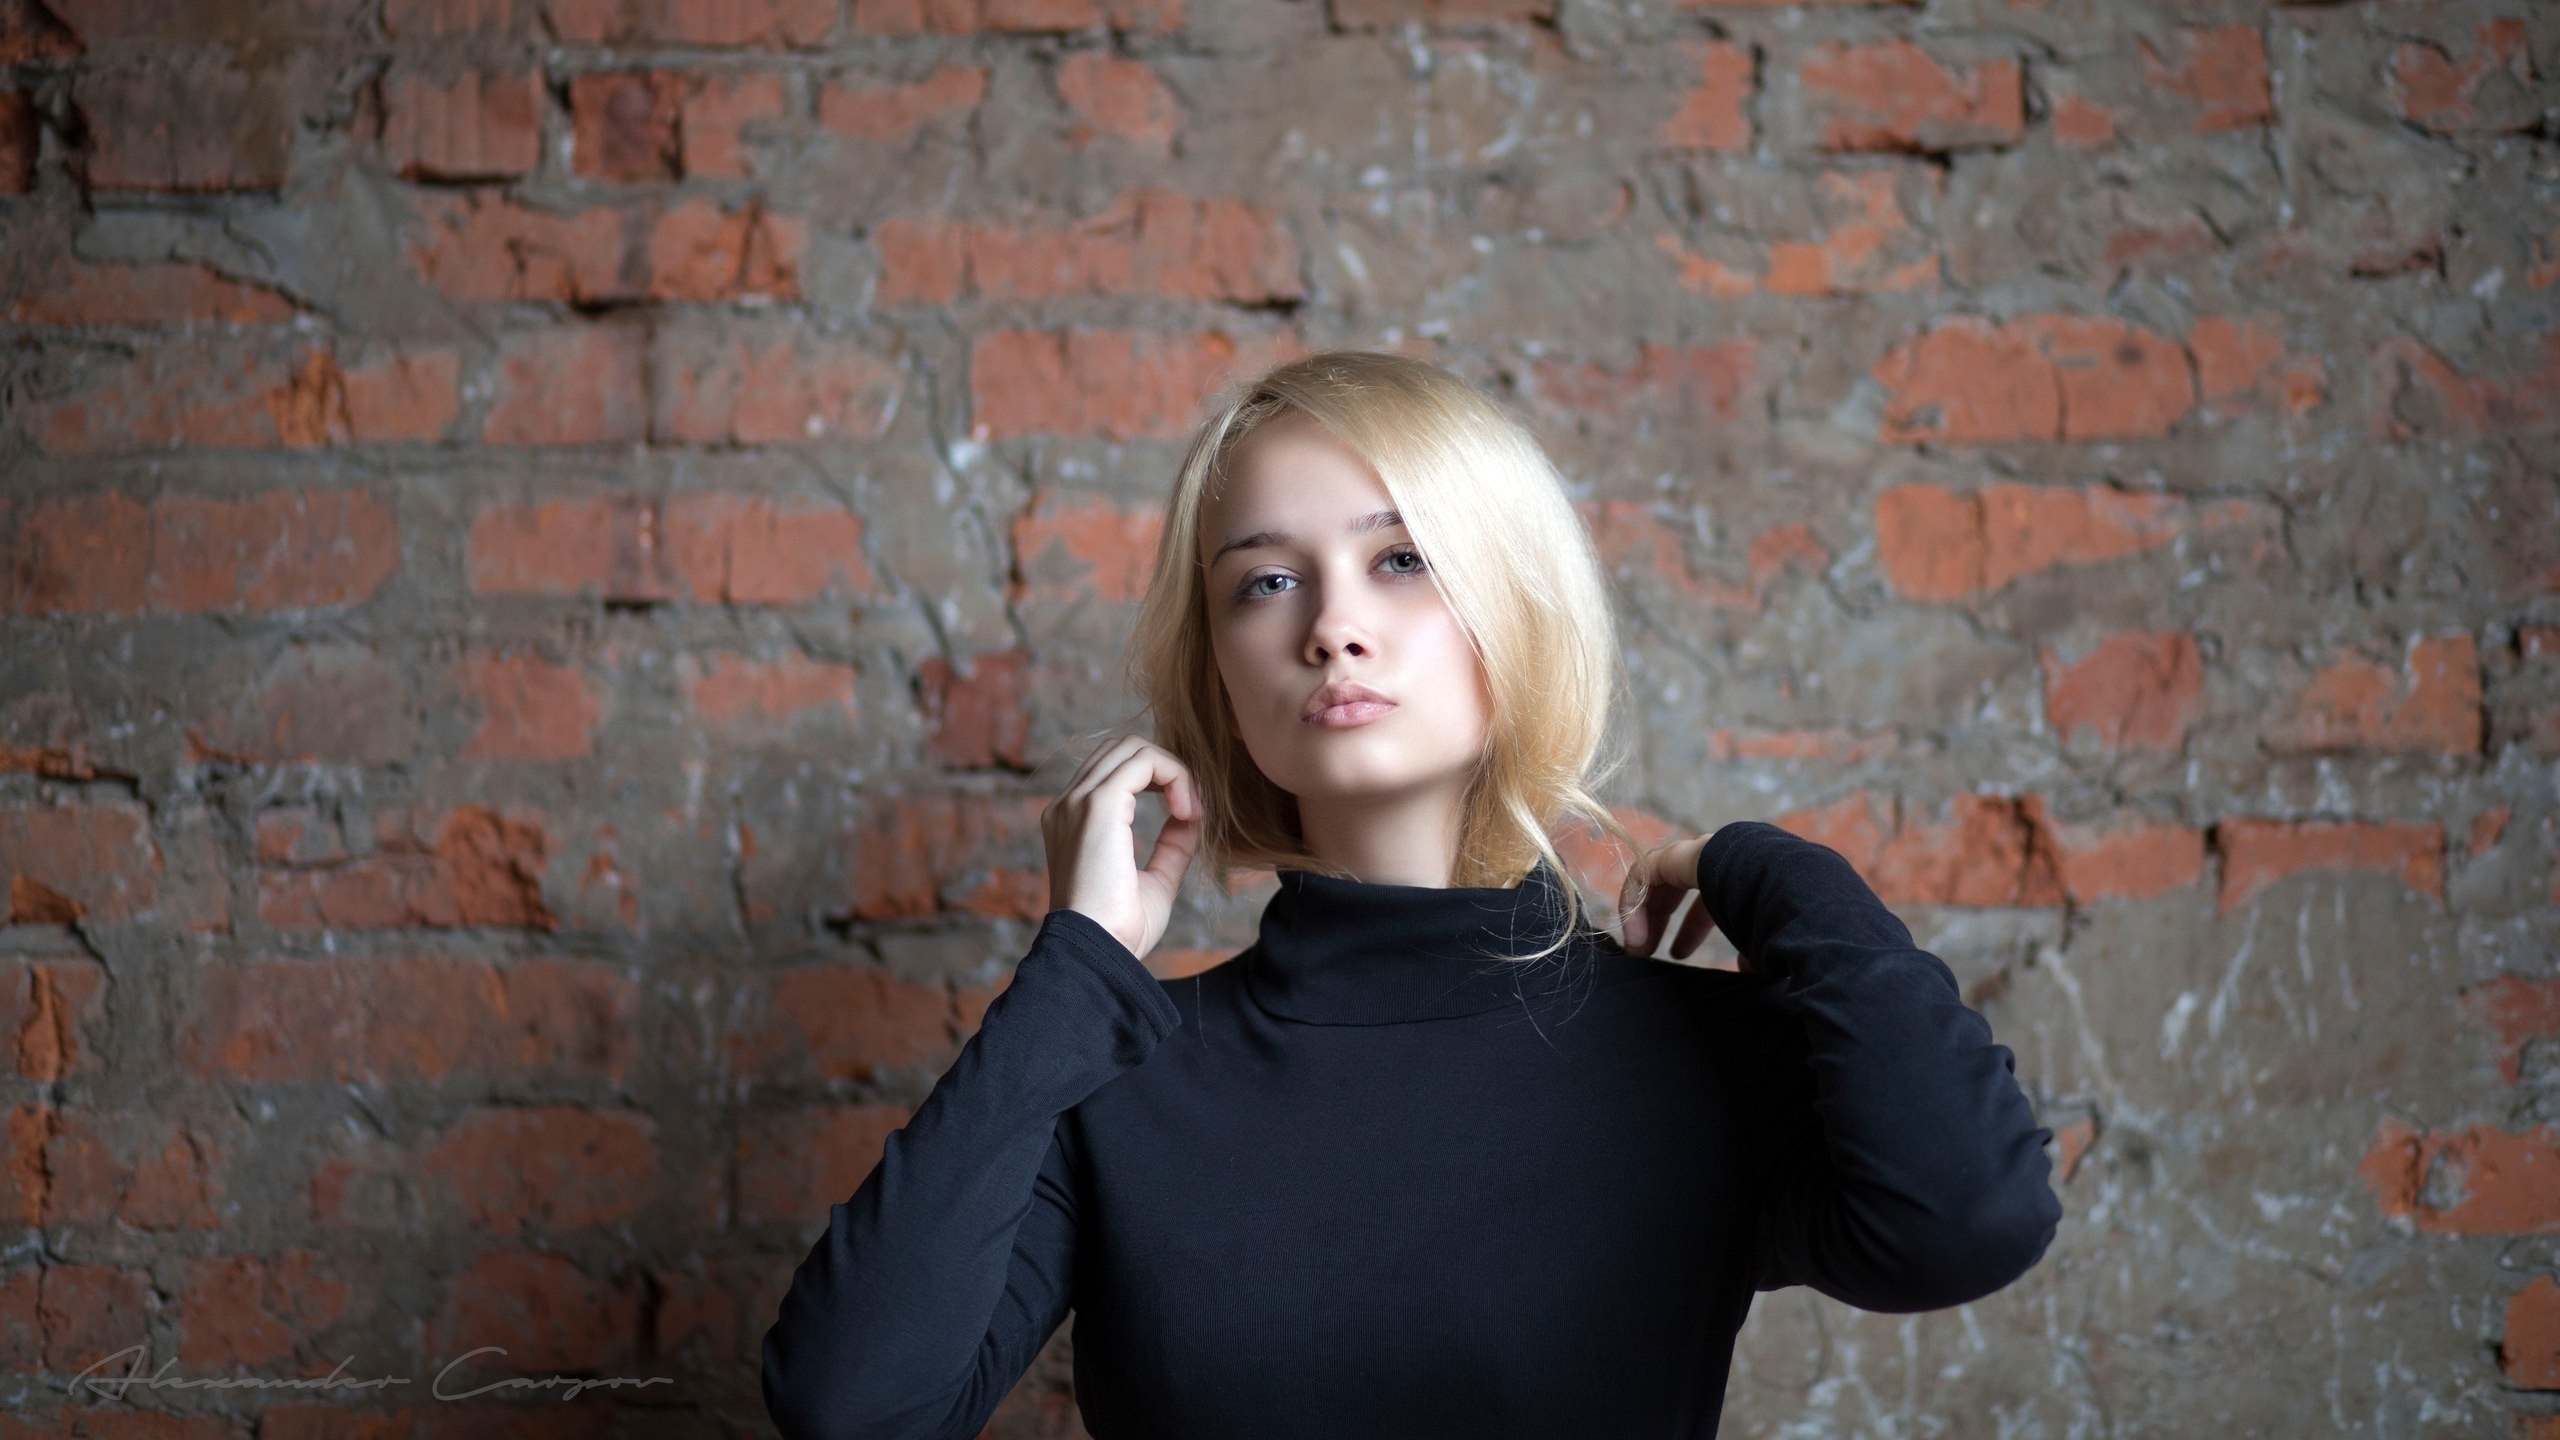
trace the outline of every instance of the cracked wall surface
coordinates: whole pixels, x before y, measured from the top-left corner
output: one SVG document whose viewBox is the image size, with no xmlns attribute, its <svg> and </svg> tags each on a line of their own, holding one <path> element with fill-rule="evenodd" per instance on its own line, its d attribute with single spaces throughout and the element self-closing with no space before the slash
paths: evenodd
<svg viewBox="0 0 2560 1440">
<path fill-rule="evenodd" d="M 0 0 L 0 1031 L 11 1041 L 0 1157 L 0 1436 L 764 1435 L 755 1348 L 796 1262 L 972 1031 L 1047 909 L 1039 809 L 1131 702 L 1117 671 L 1186 427 L 1222 380 L 1318 347 L 1388 348 L 1442 362 L 1512 407 L 1550 447 L 1608 564 L 1636 694 L 1632 764 L 1606 796 L 1649 841 L 1765 818 L 1840 849 L 1965 983 L 2048 1126 L 2067 1220 L 2038 1268 L 1983 1302 L 1919 1316 L 1862 1315 L 1798 1287 L 1757 1298 L 1724 1419 L 1732 1436 L 2560 1436 L 2560 11 L 2535 1 L 1940 0 L 1778 5 L 1728 0 L 364 0 Z M 68 1392 L 72 1375 L 132 1345 L 188 1374 L 420 1376 L 409 1393 Z M 505 1344 L 510 1373 L 669 1375 L 674 1385 L 529 1408 L 416 1393 L 473 1345 Z M 1171 977 L 1223 962 L 1248 941 L 1270 884 L 1192 880 L 1153 967 Z M 1078 1435 L 1064 1328 L 989 1427 L 995 1437 Z M 1604 916 L 1623 862 L 1566 836 Z"/>
</svg>

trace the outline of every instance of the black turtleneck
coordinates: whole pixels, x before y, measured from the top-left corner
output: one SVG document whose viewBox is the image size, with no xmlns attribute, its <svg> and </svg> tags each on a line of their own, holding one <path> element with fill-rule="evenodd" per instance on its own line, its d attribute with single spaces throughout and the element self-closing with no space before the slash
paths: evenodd
<svg viewBox="0 0 2560 1440">
<path fill-rule="evenodd" d="M 2009 1284 L 2041 1257 L 2060 1219 L 2040 1128 L 2000 1046 L 1953 980 L 1836 851 L 1759 821 L 1719 828 L 1699 856 L 1701 901 L 1758 974 L 1635 958 L 1588 926 L 1560 956 L 1525 966 L 1488 957 L 1534 949 L 1561 931 L 1560 879 L 1543 865 L 1517 887 L 1421 889 L 1283 871 L 1252 948 L 1200 976 L 1162 982 L 1088 916 L 1053 910 L 977 1031 L 796 1271 L 762 1351 L 765 1402 L 788 1440 L 973 1437 L 1072 1307 L 1076 1400 L 1095 1440 L 1417 1437 L 1706 1437 L 1715 1434 L 1734 1340 L 1756 1290 L 1801 1284 L 1867 1310 L 1910 1311 L 1964 1304 Z"/>
</svg>

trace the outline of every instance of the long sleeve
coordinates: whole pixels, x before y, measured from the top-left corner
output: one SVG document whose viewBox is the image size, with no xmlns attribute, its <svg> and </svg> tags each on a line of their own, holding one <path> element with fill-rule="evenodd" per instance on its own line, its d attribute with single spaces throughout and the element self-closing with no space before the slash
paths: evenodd
<svg viewBox="0 0 2560 1440">
<path fill-rule="evenodd" d="M 2013 1052 L 1993 1042 L 1987 1021 L 1963 1003 L 1955 977 L 1942 960 L 1922 949 L 1840 852 L 1765 822 L 1740 820 L 1717 829 L 1699 855 L 1698 889 L 1710 916 L 1759 972 L 1775 978 L 1775 1002 L 1801 1020 L 1811 1093 L 1784 1110 L 1758 1233 L 1760 1290 L 1800 1283 L 1865 1310 L 1907 1312 L 1961 1305 L 2004 1287 L 2041 1260 L 2063 1216 L 2043 1147 L 2050 1139 L 2015 1080 Z"/>
<path fill-rule="evenodd" d="M 881 1159 L 849 1200 L 832 1206 L 828 1228 L 796 1271 L 762 1347 L 762 1385 L 767 1410 L 786 1440 L 916 1440 L 973 1437 L 1065 1316 L 1074 1269 L 1075 1201 L 1059 1118 L 1107 1082 L 1141 1063 L 1180 1023 L 1179 1009 L 1126 947 L 1087 915 L 1062 908 L 1049 913 L 1011 981 L 990 1006 L 980 1027 L 908 1122 L 888 1136 Z"/>
</svg>

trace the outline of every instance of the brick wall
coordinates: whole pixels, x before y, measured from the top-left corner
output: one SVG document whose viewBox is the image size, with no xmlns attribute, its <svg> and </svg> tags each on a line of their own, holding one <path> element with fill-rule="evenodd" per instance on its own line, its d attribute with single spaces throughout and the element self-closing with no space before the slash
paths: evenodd
<svg viewBox="0 0 2560 1440">
<path fill-rule="evenodd" d="M 2560 1434 L 2560 241 L 2560 12 L 2532 0 L 2285 6 L 2241 0 L 1971 0 L 1778 7 L 1721 0 L 0 0 L 0 193 L 9 372 L 0 413 L 0 1032 L 13 1039 L 0 1147 L 0 1438 L 763 1434 L 754 1348 L 797 1258 L 977 1021 L 1045 908 L 1037 810 L 1127 698 L 1110 683 L 1183 429 L 1218 378 L 1321 345 L 1390 347 L 1440 360 L 1506 398 L 1552 445 L 1613 568 L 1642 706 L 1643 762 L 1610 797 L 1649 835 L 1768 817 L 1843 849 L 1967 982 L 2057 1136 L 2063 1233 L 2027 1281 L 1960 1314 L 1862 1317 L 1800 1289 L 1762 1297 L 1735 1367 L 1729 1434 Z M 136 1391 L 131 1410 L 62 1393 L 69 1375 L 137 1342 L 187 1374 L 419 1376 L 387 1394 Z M 494 1343 L 512 1372 L 675 1376 L 675 1386 L 513 1406 L 423 1394 L 443 1363 Z M 1197 969 L 1243 943 L 1268 889 L 1193 886 L 1158 965 Z M 1000 1436 L 1072 1434 L 1063 1334 L 997 1417 Z"/>
</svg>

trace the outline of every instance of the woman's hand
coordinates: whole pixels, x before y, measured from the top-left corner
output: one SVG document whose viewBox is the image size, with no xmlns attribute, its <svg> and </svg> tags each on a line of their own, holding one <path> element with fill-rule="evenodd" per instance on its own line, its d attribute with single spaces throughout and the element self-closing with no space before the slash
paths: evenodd
<svg viewBox="0 0 2560 1440">
<path fill-rule="evenodd" d="M 1142 960 L 1164 934 L 1179 884 L 1198 846 L 1202 831 L 1200 802 L 1193 776 L 1171 753 L 1133 734 L 1109 739 L 1088 758 L 1040 817 L 1048 865 L 1051 909 L 1073 909 L 1098 923 Z M 1143 871 L 1134 859 L 1137 795 L 1153 788 L 1165 790 L 1168 815 Z"/>
<path fill-rule="evenodd" d="M 1620 897 L 1624 949 L 1631 954 L 1649 958 L 1682 898 L 1695 889 L 1697 865 L 1707 837 L 1696 837 L 1666 844 L 1642 854 L 1629 869 Z M 1702 900 L 1691 907 L 1672 943 L 1669 959 L 1685 959 L 1695 952 L 1715 926 Z"/>
</svg>

